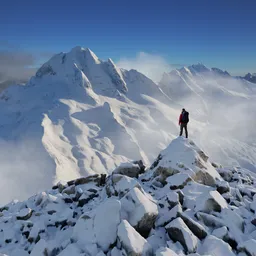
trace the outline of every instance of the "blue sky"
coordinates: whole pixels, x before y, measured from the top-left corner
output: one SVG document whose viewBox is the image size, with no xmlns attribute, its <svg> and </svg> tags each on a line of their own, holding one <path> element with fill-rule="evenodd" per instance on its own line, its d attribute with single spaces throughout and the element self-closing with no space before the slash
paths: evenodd
<svg viewBox="0 0 256 256">
<path fill-rule="evenodd" d="M 73 47 L 77 45 L 91 48 L 102 60 L 110 56 L 115 62 L 122 58 L 134 58 L 138 52 L 143 52 L 161 56 L 171 64 L 179 65 L 186 65 L 201 62 L 210 67 L 218 67 L 227 70 L 236 75 L 248 72 L 256 72 L 256 0 L 215 0 L 199 0 L 139 1 L 97 1 L 82 1 L 70 0 L 64 1 L 54 0 L 34 1 L 26 0 L 22 1 L 4 0 L 1 2 L 0 17 L 0 46 L 2 51 L 8 48 L 31 53 L 40 55 L 40 61 L 53 53 L 68 51 Z"/>
</svg>

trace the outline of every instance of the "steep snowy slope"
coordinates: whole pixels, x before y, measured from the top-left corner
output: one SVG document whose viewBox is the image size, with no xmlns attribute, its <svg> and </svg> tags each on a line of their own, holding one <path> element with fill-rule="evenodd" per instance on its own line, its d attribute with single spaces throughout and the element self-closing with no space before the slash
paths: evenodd
<svg viewBox="0 0 256 256">
<path fill-rule="evenodd" d="M 41 256 L 45 255 L 74 256 L 82 255 L 87 256 L 196 256 L 204 255 L 215 256 L 256 256 L 256 178 L 254 174 L 240 168 L 220 168 L 210 162 L 207 155 L 190 140 L 178 138 L 171 142 L 169 146 L 161 152 L 150 168 L 145 169 L 141 163 L 125 163 L 116 168 L 111 175 L 95 175 L 57 184 L 52 189 L 37 194 L 22 202 L 11 202 L 0 209 L 0 254 L 7 256 Z"/>
<path fill-rule="evenodd" d="M 248 81 L 230 76 L 229 73 L 216 68 L 210 69 L 201 64 L 197 64 L 164 74 L 160 84 L 163 91 L 171 98 L 188 109 L 194 119 L 201 123 L 197 128 L 197 132 L 194 138 L 204 150 L 210 153 L 213 158 L 224 164 L 239 164 L 246 168 L 256 171 L 256 140 L 255 142 L 256 133 L 254 127 L 256 123 L 253 112 L 256 108 L 256 86 Z"/>
</svg>

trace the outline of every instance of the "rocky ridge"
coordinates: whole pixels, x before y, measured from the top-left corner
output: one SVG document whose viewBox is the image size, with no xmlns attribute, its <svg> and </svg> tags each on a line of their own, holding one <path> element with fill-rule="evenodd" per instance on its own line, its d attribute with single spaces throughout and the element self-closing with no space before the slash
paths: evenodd
<svg viewBox="0 0 256 256">
<path fill-rule="evenodd" d="M 64 183 L 57 183 L 51 190 L 34 195 L 24 202 L 13 201 L 0 209 L 0 255 L 12 256 L 68 255 L 105 256 L 146 256 L 155 255 L 159 256 L 194 255 L 225 255 L 256 256 L 256 189 L 255 176 L 248 171 L 238 168 L 224 168 L 208 161 L 208 157 L 190 140 L 182 138 L 177 138 L 164 150 L 160 154 L 150 167 L 146 169 L 141 161 L 123 164 L 117 168 L 109 176 L 96 174 L 92 176 L 84 177 Z"/>
</svg>

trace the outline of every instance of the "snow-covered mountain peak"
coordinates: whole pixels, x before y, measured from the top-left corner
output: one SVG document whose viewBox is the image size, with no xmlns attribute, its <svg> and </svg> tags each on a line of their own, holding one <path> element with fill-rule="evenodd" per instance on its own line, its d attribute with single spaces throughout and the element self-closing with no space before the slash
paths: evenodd
<svg viewBox="0 0 256 256">
<path fill-rule="evenodd" d="M 206 67 L 206 66 L 201 63 L 197 63 L 199 64 L 194 64 L 188 67 L 188 68 L 192 73 L 195 72 L 201 73 L 202 72 L 210 72 L 210 69 Z"/>
<path fill-rule="evenodd" d="M 215 74 L 220 75 L 224 77 L 226 76 L 230 76 L 230 74 L 226 71 L 224 71 L 218 68 L 214 67 L 210 69 L 215 73 Z"/>
</svg>

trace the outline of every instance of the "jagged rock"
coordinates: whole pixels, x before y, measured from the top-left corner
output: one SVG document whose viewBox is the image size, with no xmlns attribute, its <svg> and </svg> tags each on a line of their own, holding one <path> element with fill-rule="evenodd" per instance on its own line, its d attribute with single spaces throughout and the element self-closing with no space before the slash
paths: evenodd
<svg viewBox="0 0 256 256">
<path fill-rule="evenodd" d="M 213 162 L 211 163 L 214 168 L 219 168 L 219 165 Z"/>
<path fill-rule="evenodd" d="M 169 223 L 169 224 L 165 227 L 171 239 L 176 242 L 177 241 L 181 243 L 186 253 L 192 253 L 196 251 L 198 243 L 198 239 L 197 238 L 191 231 L 180 217 L 178 217 L 178 218 Z"/>
<path fill-rule="evenodd" d="M 112 244 L 116 241 L 117 235 L 117 228 L 121 221 L 120 216 L 121 205 L 120 201 L 113 199 L 109 199 L 98 207 L 96 213 L 94 220 L 94 230 L 97 243 L 100 248 L 105 252 L 107 251 L 111 244 Z M 105 221 L 105 216 L 107 212 L 108 216 L 106 220 Z"/>
<path fill-rule="evenodd" d="M 64 193 L 68 195 L 75 194 L 76 193 L 76 189 L 75 185 L 71 185 L 73 186 L 70 186 L 66 188 L 61 192 Z"/>
<path fill-rule="evenodd" d="M 224 222 L 220 219 L 212 215 L 206 213 L 200 212 L 196 213 L 196 215 L 197 219 L 201 220 L 206 226 L 211 227 L 219 228 L 225 226 Z"/>
<path fill-rule="evenodd" d="M 235 255 L 232 251 L 232 249 L 228 244 L 221 240 L 215 237 L 215 236 L 210 235 L 206 237 L 206 238 L 203 242 L 202 246 L 200 248 L 199 253 L 202 254 L 216 255 L 231 256 L 235 256 Z"/>
<path fill-rule="evenodd" d="M 223 227 L 215 229 L 212 233 L 213 236 L 215 236 L 220 239 L 224 240 L 224 238 L 228 235 L 228 231 L 227 227 L 223 226 Z"/>
<path fill-rule="evenodd" d="M 138 165 L 140 168 L 140 174 L 144 173 L 145 171 L 146 166 L 144 165 L 142 160 L 137 160 L 139 161 L 134 161 L 133 163 Z"/>
<path fill-rule="evenodd" d="M 178 214 L 182 212 L 182 208 L 180 204 L 177 204 L 177 205 L 173 207 L 170 211 L 163 213 L 159 215 L 158 216 L 156 220 L 155 225 L 157 227 L 163 226 L 165 225 L 176 218 L 177 218 Z"/>
<path fill-rule="evenodd" d="M 134 187 L 141 189 L 140 185 L 139 184 L 135 179 L 119 174 L 114 174 L 110 176 L 109 177 L 106 184 L 106 192 L 109 197 L 113 195 L 116 196 L 122 197 Z"/>
<path fill-rule="evenodd" d="M 244 252 L 249 256 L 256 256 L 256 240 L 252 239 L 249 240 L 238 245 L 238 249 L 240 252 Z"/>
<path fill-rule="evenodd" d="M 220 181 L 216 183 L 217 189 L 217 191 L 221 194 L 228 193 L 230 191 L 230 187 L 228 183 L 229 182 L 222 181 Z"/>
<path fill-rule="evenodd" d="M 127 254 L 127 256 L 153 256 L 153 251 L 149 243 L 130 225 L 128 221 L 124 220 L 123 219 L 118 227 L 117 238 L 118 236 L 118 241 L 122 248 L 124 248 Z"/>
<path fill-rule="evenodd" d="M 218 169 L 218 171 L 221 176 L 225 181 L 230 182 L 233 176 L 233 174 L 231 170 L 223 168 L 219 168 L 221 169 Z"/>
<path fill-rule="evenodd" d="M 19 220 L 27 220 L 31 217 L 33 212 L 32 209 L 28 208 L 25 208 L 23 209 L 18 213 L 16 217 L 18 221 Z"/>
<path fill-rule="evenodd" d="M 121 199 L 122 209 L 124 211 L 125 217 L 129 222 L 138 232 L 144 236 L 148 236 L 147 235 L 153 226 L 156 218 L 158 214 L 158 210 L 157 205 L 146 196 L 141 190 L 136 187 L 134 187 Z"/>
<path fill-rule="evenodd" d="M 167 195 L 167 201 L 169 204 L 171 208 L 172 208 L 178 204 L 179 202 L 179 197 L 178 193 L 174 192 L 175 191 L 170 191 Z"/>
<path fill-rule="evenodd" d="M 199 183 L 204 184 L 210 186 L 214 186 L 216 181 L 214 177 L 210 174 L 207 172 L 205 172 L 201 170 L 197 171 L 196 173 L 192 178 Z"/>
<path fill-rule="evenodd" d="M 170 184 L 170 189 L 176 190 L 174 189 L 180 189 L 184 188 L 184 187 L 188 182 L 192 180 L 192 179 L 188 174 L 184 173 L 178 173 L 176 174 L 175 174 L 167 178 L 166 181 L 168 184 L 169 186 Z"/>
<path fill-rule="evenodd" d="M 209 158 L 204 152 L 200 150 L 201 151 L 198 151 L 199 156 L 206 162 L 207 162 Z"/>
<path fill-rule="evenodd" d="M 74 181 L 74 183 L 76 186 L 79 185 L 86 184 L 92 182 L 99 183 L 100 181 L 100 176 L 97 174 L 94 175 L 86 177 L 79 178 Z M 73 185 L 72 183 L 71 185 Z M 69 186 L 69 183 L 68 184 Z"/>
<path fill-rule="evenodd" d="M 200 211 L 202 212 L 209 213 L 212 211 L 220 212 L 223 209 L 227 208 L 228 206 L 224 198 L 216 191 L 210 191 L 210 192 L 201 196 L 200 200 L 198 200 L 196 206 L 195 211 Z"/>
<path fill-rule="evenodd" d="M 141 169 L 139 165 L 138 164 L 130 163 L 124 163 L 119 166 L 113 171 L 113 174 L 120 174 L 133 178 L 138 178 L 140 173 L 141 173 Z"/>
<path fill-rule="evenodd" d="M 89 201 L 98 196 L 98 194 L 89 192 L 87 191 L 86 191 L 79 197 L 78 202 L 78 206 L 81 207 L 82 207 L 89 202 Z"/>
<path fill-rule="evenodd" d="M 192 219 L 183 212 L 178 212 L 178 216 L 183 220 L 188 227 L 193 233 L 196 236 L 201 240 L 205 238 L 207 235 L 207 233 L 204 227 L 197 222 Z"/>
<path fill-rule="evenodd" d="M 179 201 L 181 205 L 183 205 L 184 199 L 184 193 L 180 190 L 175 191 L 178 193 L 179 197 Z"/>
<path fill-rule="evenodd" d="M 179 170 L 178 170 L 174 168 L 168 167 L 169 168 L 160 166 L 155 170 L 154 175 L 155 177 L 159 176 L 162 177 L 158 180 L 161 181 L 164 185 L 166 182 L 166 178 L 168 178 L 168 177 L 173 175 L 179 173 Z"/>
<path fill-rule="evenodd" d="M 160 248 L 156 251 L 156 252 L 155 256 L 178 256 L 174 251 L 166 247 L 162 247 Z"/>
</svg>

